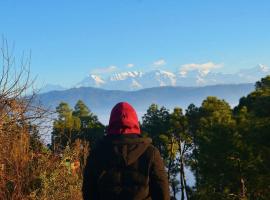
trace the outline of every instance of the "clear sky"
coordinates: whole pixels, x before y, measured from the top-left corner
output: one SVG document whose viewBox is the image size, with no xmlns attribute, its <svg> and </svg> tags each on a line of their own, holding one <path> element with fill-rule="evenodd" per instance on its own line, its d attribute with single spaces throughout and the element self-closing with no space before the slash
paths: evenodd
<svg viewBox="0 0 270 200">
<path fill-rule="evenodd" d="M 32 62 L 31 67 L 32 75 L 38 75 L 38 84 L 50 83 L 59 84 L 68 87 L 78 82 L 90 73 L 96 73 L 104 75 L 114 72 L 136 70 L 146 71 L 157 68 L 175 72 L 184 65 L 193 63 L 200 64 L 211 62 L 219 66 L 224 66 L 220 70 L 227 72 L 234 72 L 241 68 L 250 68 L 260 63 L 270 66 L 270 0 L 158 0 L 76 0 L 22 0 L 0 0 L 0 34 L 7 38 L 10 43 L 15 43 L 17 57 L 23 51 L 32 51 Z"/>
</svg>

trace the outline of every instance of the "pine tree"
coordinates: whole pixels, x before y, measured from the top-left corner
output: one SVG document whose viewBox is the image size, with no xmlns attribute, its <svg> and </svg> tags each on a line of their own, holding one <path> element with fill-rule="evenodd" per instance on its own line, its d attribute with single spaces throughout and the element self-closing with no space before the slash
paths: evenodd
<svg viewBox="0 0 270 200">
<path fill-rule="evenodd" d="M 175 132 L 171 128 L 172 123 L 171 122 L 171 117 L 168 109 L 164 107 L 159 108 L 157 104 L 152 104 L 148 109 L 145 115 L 142 117 L 143 121 L 142 125 L 142 129 L 148 136 L 152 138 L 154 144 L 160 151 L 165 163 L 167 169 L 167 173 L 173 194 L 173 198 L 176 199 L 176 195 L 179 190 L 178 186 L 179 182 L 177 179 L 177 175 L 179 171 L 179 163 L 176 157 L 179 149 L 177 139 L 176 141 Z"/>
<path fill-rule="evenodd" d="M 105 129 L 104 125 L 100 122 L 99 121 L 97 116 L 91 112 L 91 111 L 87 106 L 82 100 L 78 100 L 74 108 L 73 115 L 75 117 L 79 119 L 81 125 L 79 137 L 80 139 L 87 140 L 89 143 L 90 141 L 90 146 L 94 146 L 99 139 L 104 135 L 104 131 Z"/>
<path fill-rule="evenodd" d="M 58 107 L 57 105 L 56 111 L 58 114 L 58 119 L 54 121 L 53 127 L 52 138 L 52 144 L 53 150 L 57 151 L 62 149 L 63 150 L 67 145 L 71 145 L 74 140 L 80 129 L 80 120 L 72 115 L 72 110 L 68 104 L 64 102 L 61 102 Z"/>
<path fill-rule="evenodd" d="M 220 100 L 215 97 L 209 97 L 203 101 L 202 105 L 199 109 L 199 118 L 195 139 L 194 144 L 196 147 L 193 152 L 196 163 L 196 177 L 197 185 L 196 192 L 197 198 L 207 197 L 209 199 L 227 199 L 233 196 L 237 196 L 240 192 L 239 180 L 238 175 L 239 173 L 237 165 L 231 158 L 238 154 L 238 151 L 235 145 L 237 138 L 235 134 L 235 128 L 236 124 L 232 114 L 232 111 L 228 103 L 223 100 Z"/>
<path fill-rule="evenodd" d="M 270 131 L 270 76 L 267 76 L 256 83 L 255 90 L 245 97 L 241 98 L 238 106 L 234 110 L 236 118 L 238 122 L 238 132 L 242 139 L 241 148 L 241 172 L 243 175 L 243 180 L 245 192 L 245 196 L 251 199 L 270 199 L 270 195 L 269 192 L 270 188 L 269 184 L 270 178 L 270 163 L 269 159 L 270 151 Z"/>
</svg>

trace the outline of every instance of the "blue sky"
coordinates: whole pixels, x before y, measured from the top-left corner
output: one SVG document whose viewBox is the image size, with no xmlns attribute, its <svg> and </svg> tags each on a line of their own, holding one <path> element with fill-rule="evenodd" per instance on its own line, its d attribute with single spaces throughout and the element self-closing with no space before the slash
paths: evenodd
<svg viewBox="0 0 270 200">
<path fill-rule="evenodd" d="M 270 0 L 226 0 L 222 1 L 212 0 L 99 0 L 84 1 L 64 0 L 24 1 L 0 0 L 0 34 L 7 38 L 10 43 L 14 42 L 16 47 L 15 56 L 19 57 L 23 51 L 31 51 L 32 57 L 31 70 L 33 76 L 38 76 L 37 85 L 49 83 L 60 84 L 68 87 L 78 82 L 88 74 L 93 72 L 105 76 L 113 72 L 136 70 L 148 71 L 157 68 L 175 72 L 184 65 L 193 64 L 202 64 L 211 62 L 213 66 L 223 66 L 217 70 L 225 72 L 234 72 L 242 68 L 250 68 L 260 63 L 270 66 Z"/>
</svg>

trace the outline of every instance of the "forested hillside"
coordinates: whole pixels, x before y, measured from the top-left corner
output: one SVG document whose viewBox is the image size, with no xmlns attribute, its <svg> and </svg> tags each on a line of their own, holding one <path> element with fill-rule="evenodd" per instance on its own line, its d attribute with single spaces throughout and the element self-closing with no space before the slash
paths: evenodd
<svg viewBox="0 0 270 200">
<path fill-rule="evenodd" d="M 181 199 L 259 199 L 266 200 L 270 199 L 269 189 L 270 173 L 270 163 L 269 159 L 270 151 L 269 143 L 270 139 L 270 75 L 255 83 L 255 90 L 246 96 L 241 98 L 238 105 L 232 108 L 225 100 L 212 96 L 205 98 L 198 107 L 192 103 L 185 109 L 178 107 L 170 110 L 162 105 L 151 104 L 143 115 L 141 125 L 143 137 L 152 137 L 154 145 L 158 147 L 164 160 L 171 189 L 171 196 L 174 200 L 179 193 Z M 25 199 L 81 199 L 82 176 L 87 156 L 91 156 L 91 152 L 97 142 L 106 132 L 106 127 L 83 101 L 78 99 L 73 109 L 67 102 L 61 102 L 56 108 L 57 118 L 53 120 L 53 125 L 51 145 L 45 147 L 40 138 L 40 134 L 42 126 L 39 122 L 50 118 L 50 113 L 35 104 L 30 104 L 34 98 L 25 98 L 24 93 L 27 86 L 27 82 L 19 87 L 6 86 L 5 81 L 8 71 L 1 82 L 0 114 L 0 199 L 10 199 L 14 200 Z M 194 186 L 187 185 L 185 170 L 186 166 L 190 168 L 194 175 L 196 182 Z M 15 79 L 14 85 L 19 84 Z"/>
</svg>

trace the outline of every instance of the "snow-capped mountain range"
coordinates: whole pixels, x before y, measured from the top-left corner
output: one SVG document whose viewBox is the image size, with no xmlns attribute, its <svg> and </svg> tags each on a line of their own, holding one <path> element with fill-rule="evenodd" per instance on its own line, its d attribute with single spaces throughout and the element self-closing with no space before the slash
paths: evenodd
<svg viewBox="0 0 270 200">
<path fill-rule="evenodd" d="M 226 84 L 253 83 L 270 74 L 270 67 L 265 65 L 259 64 L 252 68 L 239 70 L 237 73 L 226 73 L 203 70 L 181 71 L 173 72 L 162 70 L 154 70 L 146 72 L 132 71 L 117 73 L 113 74 L 106 78 L 100 75 L 95 74 L 91 74 L 86 77 L 81 81 L 73 86 L 72 88 L 89 87 L 99 88 L 103 89 L 112 90 L 117 90 L 132 91 L 142 89 L 155 87 L 170 86 L 175 86 L 194 87 L 211 85 Z M 69 89 L 58 85 L 49 84 L 44 87 L 40 89 L 40 93 L 43 93 L 51 91 L 57 91 Z"/>
<path fill-rule="evenodd" d="M 255 67 L 248 69 L 238 71 L 237 73 L 227 74 L 219 72 L 203 71 L 196 70 L 185 72 L 181 71 L 175 72 L 171 72 L 163 70 L 155 70 L 144 72 L 132 71 L 112 74 L 112 75 L 106 78 L 99 75 L 91 74 L 75 85 L 76 88 L 83 87 L 93 87 L 111 90 L 122 90 L 131 91 L 141 89 L 154 87 L 171 86 L 203 86 L 207 85 L 228 84 L 253 83 L 259 80 L 263 77 L 270 74 L 270 68 L 265 65 L 260 64 Z"/>
</svg>

